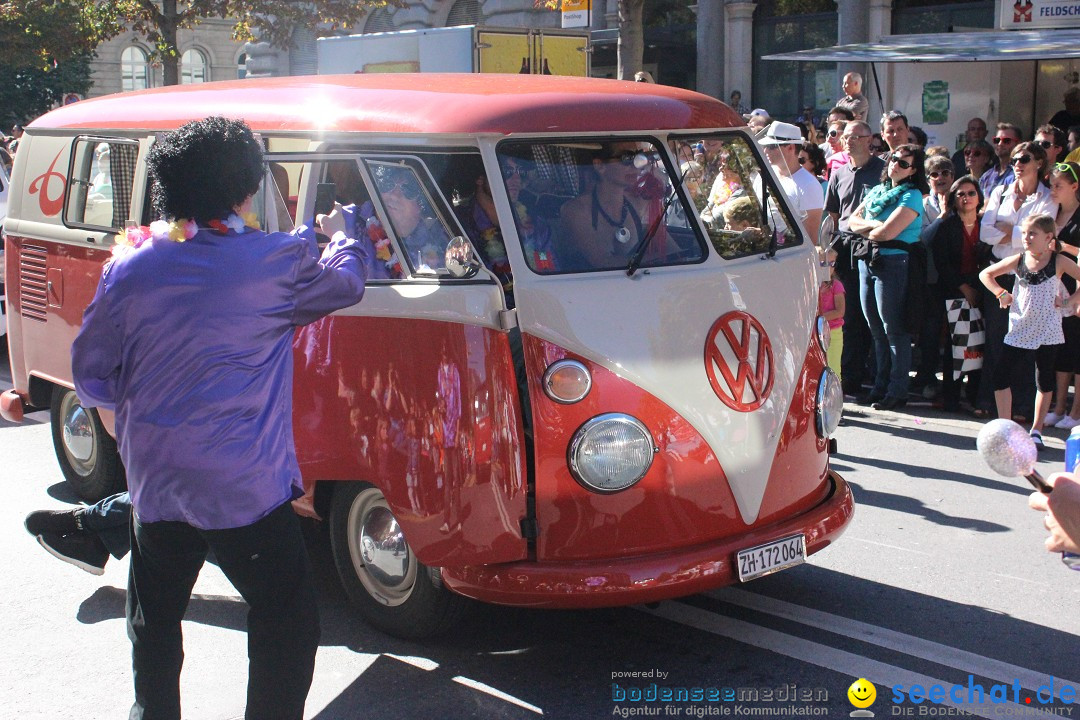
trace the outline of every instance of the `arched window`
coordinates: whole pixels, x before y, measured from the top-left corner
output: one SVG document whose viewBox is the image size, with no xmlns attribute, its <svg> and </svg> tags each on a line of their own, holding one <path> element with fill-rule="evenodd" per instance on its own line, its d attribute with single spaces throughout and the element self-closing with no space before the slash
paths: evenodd
<svg viewBox="0 0 1080 720">
<path fill-rule="evenodd" d="M 150 88 L 148 54 L 141 47 L 131 46 L 124 49 L 121 57 L 122 91 L 128 91 Z"/>
<path fill-rule="evenodd" d="M 390 31 L 396 30 L 389 12 L 384 8 L 378 8 L 369 15 L 364 27 L 364 33 L 372 33 Z"/>
<path fill-rule="evenodd" d="M 480 3 L 476 0 L 457 0 L 452 7 L 447 17 L 446 26 L 449 27 L 463 25 L 473 25 L 481 23 L 482 17 Z"/>
<path fill-rule="evenodd" d="M 206 57 L 202 51 L 193 48 L 185 51 L 181 58 L 181 65 L 180 80 L 181 84 L 187 84 L 202 83 L 208 81 L 209 68 Z"/>
<path fill-rule="evenodd" d="M 246 53 L 241 53 L 237 59 L 237 79 L 244 79 L 247 74 L 247 65 L 248 57 Z"/>
</svg>

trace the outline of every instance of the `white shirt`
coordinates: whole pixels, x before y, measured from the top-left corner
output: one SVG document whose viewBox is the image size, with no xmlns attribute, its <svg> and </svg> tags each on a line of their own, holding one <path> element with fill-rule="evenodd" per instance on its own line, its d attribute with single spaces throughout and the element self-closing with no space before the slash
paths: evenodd
<svg viewBox="0 0 1080 720">
<path fill-rule="evenodd" d="M 801 166 L 790 176 L 797 189 L 797 197 L 793 197 L 785 185 L 785 190 L 788 194 L 791 201 L 802 214 L 812 210 L 819 210 L 824 208 L 824 193 L 820 181 L 812 174 Z"/>
<path fill-rule="evenodd" d="M 980 240 L 993 246 L 993 256 L 999 260 L 1018 253 L 1023 249 L 1021 224 L 1026 218 L 1033 215 L 1044 214 L 1056 217 L 1058 205 L 1050 199 L 1049 188 L 1040 183 L 1036 191 L 1025 199 L 1018 210 L 1014 210 L 1015 191 L 1015 182 L 995 187 L 987 201 L 981 222 Z M 1006 236 L 995 224 L 1000 220 L 1013 224 L 1009 243 L 997 244 Z"/>
</svg>

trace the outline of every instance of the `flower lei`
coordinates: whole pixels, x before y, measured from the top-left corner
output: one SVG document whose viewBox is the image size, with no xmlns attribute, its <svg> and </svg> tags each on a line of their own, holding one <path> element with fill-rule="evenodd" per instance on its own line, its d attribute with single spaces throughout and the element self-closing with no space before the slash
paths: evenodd
<svg viewBox="0 0 1080 720">
<path fill-rule="evenodd" d="M 544 247 L 540 247 L 540 239 L 534 231 L 534 225 L 525 205 L 519 201 L 514 201 L 514 210 L 518 220 L 519 227 L 522 232 L 526 251 L 532 254 L 532 266 L 534 270 L 543 271 L 551 271 L 555 269 L 554 257 L 550 247 L 550 238 L 547 238 L 548 242 L 544 243 Z"/>
<path fill-rule="evenodd" d="M 114 257 L 140 247 L 148 241 L 157 242 L 169 241 L 181 243 L 194 237 L 198 230 L 198 225 L 191 219 L 180 219 L 171 221 L 163 220 L 152 221 L 149 226 L 138 226 L 126 228 L 124 233 L 118 240 L 112 251 Z M 209 221 L 208 226 L 217 232 L 224 234 L 239 234 L 246 231 L 246 228 L 255 228 L 258 224 L 257 216 L 253 213 L 247 213 L 242 216 L 232 213 L 224 221 L 216 219 Z"/>
<path fill-rule="evenodd" d="M 404 274 L 400 260 L 395 253 L 385 230 L 375 214 L 373 205 L 369 201 L 359 209 L 358 216 L 364 223 L 364 228 L 375 249 L 375 258 L 383 263 L 392 278 L 402 278 Z"/>
</svg>

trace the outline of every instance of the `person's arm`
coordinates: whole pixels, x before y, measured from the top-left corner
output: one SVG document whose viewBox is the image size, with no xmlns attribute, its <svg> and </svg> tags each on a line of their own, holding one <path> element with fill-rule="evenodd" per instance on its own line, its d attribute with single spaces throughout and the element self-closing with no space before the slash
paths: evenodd
<svg viewBox="0 0 1080 720">
<path fill-rule="evenodd" d="M 1080 301 L 1080 267 L 1071 259 L 1059 253 L 1056 256 L 1056 273 L 1060 279 L 1062 274 L 1067 274 L 1072 277 L 1077 281 L 1077 290 L 1072 293 L 1066 300 L 1066 308 L 1071 310 L 1070 314 L 1075 314 L 1077 306 Z"/>
<path fill-rule="evenodd" d="M 882 223 L 876 220 L 870 220 L 865 217 L 865 202 L 859 205 L 852 213 L 849 217 L 849 231 L 857 234 L 866 235 L 872 230 Z"/>
<path fill-rule="evenodd" d="M 806 215 L 804 221 L 807 232 L 812 242 L 816 245 L 818 244 L 820 224 L 821 226 L 822 209 L 818 208 L 805 211 Z"/>
<path fill-rule="evenodd" d="M 334 311 L 358 303 L 363 296 L 366 273 L 365 269 L 369 260 L 366 246 L 347 236 L 344 231 L 345 223 L 338 206 L 330 216 L 320 216 L 316 219 L 323 231 L 332 235 L 331 240 L 318 260 L 310 255 L 305 242 L 298 242 L 297 267 L 294 280 L 294 304 L 292 316 L 293 324 L 299 326 L 308 324 Z"/>
<path fill-rule="evenodd" d="M 84 313 L 82 326 L 71 348 L 73 379 L 77 395 L 85 407 L 97 407 L 111 410 L 115 408 L 122 356 L 122 335 L 109 308 L 107 281 L 111 266 L 107 265 L 100 280 L 94 297 Z"/>
<path fill-rule="evenodd" d="M 899 206 L 891 213 L 887 219 L 869 232 L 868 237 L 871 241 L 880 242 L 893 240 L 913 222 L 919 219 L 919 213 L 911 208 L 904 206 Z"/>
<path fill-rule="evenodd" d="M 987 197 L 983 215 L 980 224 L 980 241 L 989 245 L 996 245 L 1008 236 L 996 227 L 998 212 L 1002 197 L 1003 188 L 999 186 Z"/>
<path fill-rule="evenodd" d="M 1066 552 L 1080 553 L 1080 482 L 1076 473 L 1055 473 L 1047 478 L 1046 482 L 1053 487 L 1053 492 L 1048 494 L 1037 492 L 1029 496 L 1029 506 L 1036 511 L 1046 513 L 1044 524 L 1050 534 L 1045 541 L 1045 548 L 1051 552 Z"/>
<path fill-rule="evenodd" d="M 998 300 L 1001 307 L 1008 307 L 1012 301 L 1012 295 L 996 282 L 996 278 L 1002 275 L 1015 270 L 1022 255 L 1017 254 L 999 261 L 982 270 L 979 274 L 979 278 L 982 283 Z"/>
</svg>

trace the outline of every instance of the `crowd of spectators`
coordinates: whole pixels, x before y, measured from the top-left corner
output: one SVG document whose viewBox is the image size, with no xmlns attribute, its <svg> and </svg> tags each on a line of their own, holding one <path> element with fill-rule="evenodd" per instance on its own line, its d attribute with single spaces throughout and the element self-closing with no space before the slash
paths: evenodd
<svg viewBox="0 0 1080 720">
<path fill-rule="evenodd" d="M 842 334 L 843 355 L 834 362 L 846 395 L 857 402 L 888 410 L 902 409 L 909 400 L 928 401 L 944 409 L 988 419 L 1003 414 L 1027 423 L 1038 446 L 1043 426 L 1069 429 L 1080 424 L 1080 400 L 1075 392 L 1080 374 L 1080 318 L 1071 297 L 1077 287 L 1067 268 L 1075 267 L 1080 231 L 1080 91 L 1074 88 L 1065 95 L 1065 108 L 1028 135 L 1015 123 L 1001 122 L 990 128 L 983 118 L 970 118 L 962 147 L 927 146 L 927 135 L 898 110 L 886 111 L 873 126 L 866 121 L 868 105 L 861 93 L 862 78 L 852 72 L 843 78 L 844 97 L 824 116 L 808 106 L 794 122 L 804 138 L 798 149 L 798 163 L 821 183 L 825 196 L 822 226 L 806 229 L 821 238 L 822 260 L 833 266 L 828 291 L 833 334 Z M 744 115 L 764 145 L 770 143 L 776 122 L 760 107 Z M 1053 312 L 1033 320 L 1032 297 L 1051 296 Z M 1042 338 L 1033 343 L 1038 353 L 1017 353 L 1014 340 L 1017 336 Z M 841 319 L 831 299 L 840 293 L 850 298 Z M 985 333 L 981 349 L 972 341 L 970 331 L 981 323 Z M 1050 228 L 1047 249 L 1039 251 L 1040 228 Z M 1042 372 L 1036 382 L 1035 354 Z M 1036 292 L 1044 278 L 1051 284 Z M 991 267 L 996 275 L 979 274 Z M 1011 402 L 1000 401 L 1006 391 Z"/>
</svg>

